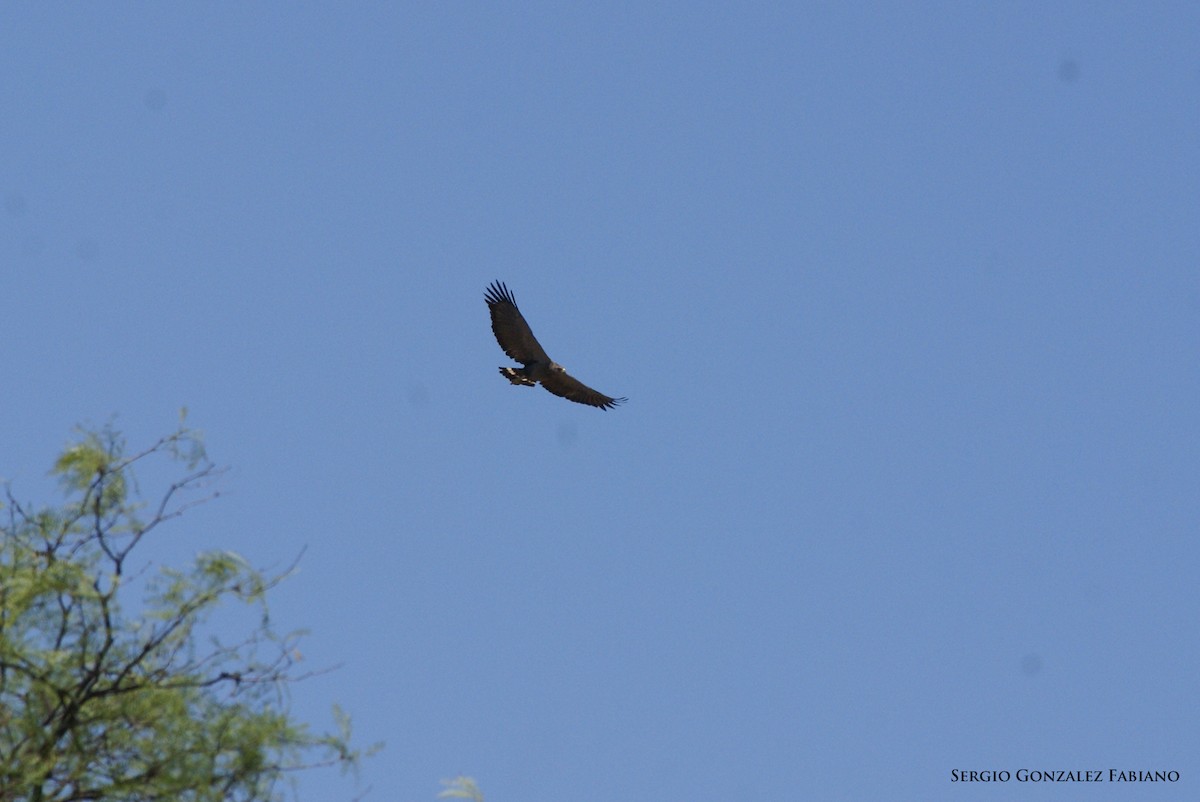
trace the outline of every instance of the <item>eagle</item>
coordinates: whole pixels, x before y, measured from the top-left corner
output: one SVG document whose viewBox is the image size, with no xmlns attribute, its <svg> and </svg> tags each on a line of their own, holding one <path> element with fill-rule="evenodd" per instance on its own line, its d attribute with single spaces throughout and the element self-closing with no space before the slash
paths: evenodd
<svg viewBox="0 0 1200 802">
<path fill-rule="evenodd" d="M 513 295 L 503 282 L 496 281 L 488 286 L 484 296 L 490 312 L 492 330 L 500 346 L 509 357 L 522 364 L 520 368 L 500 367 L 498 371 L 516 386 L 534 386 L 539 382 L 549 392 L 575 402 L 606 410 L 624 403 L 628 399 L 610 397 L 588 387 L 568 374 L 562 366 L 551 360 L 537 340 L 517 306 Z"/>
</svg>

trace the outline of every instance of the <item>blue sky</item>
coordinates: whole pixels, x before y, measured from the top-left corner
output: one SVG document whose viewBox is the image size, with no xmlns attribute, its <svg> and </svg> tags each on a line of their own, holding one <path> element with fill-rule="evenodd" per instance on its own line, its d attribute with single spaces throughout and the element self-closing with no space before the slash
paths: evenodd
<svg viewBox="0 0 1200 802">
<path fill-rule="evenodd" d="M 305 548 L 300 572 L 275 595 L 275 623 L 308 630 L 306 665 L 343 667 L 295 688 L 295 712 L 323 726 L 333 700 L 352 714 L 360 740 L 387 742 L 354 785 L 330 771 L 301 778 L 303 799 L 432 800 L 443 777 L 475 775 L 491 800 L 998 799 L 1039 792 L 1055 799 L 1195 799 L 1200 792 L 1197 593 L 1200 455 L 1200 8 L 1189 3 L 601 4 L 44 4 L 5 4 L 0 62 L 0 339 L 5 345 L 0 471 L 22 497 L 54 498 L 46 472 L 76 422 L 115 420 L 137 445 L 169 431 L 185 404 L 216 462 L 232 466 L 221 498 L 160 533 L 148 556 L 179 563 L 203 548 L 233 548 L 261 566 L 284 566 Z M 548 352 L 586 382 L 630 403 L 606 413 L 504 382 L 482 295 L 493 279 L 506 280 Z M 1039 787 L 951 783 L 951 769 L 1175 769 L 1178 784 Z"/>
</svg>

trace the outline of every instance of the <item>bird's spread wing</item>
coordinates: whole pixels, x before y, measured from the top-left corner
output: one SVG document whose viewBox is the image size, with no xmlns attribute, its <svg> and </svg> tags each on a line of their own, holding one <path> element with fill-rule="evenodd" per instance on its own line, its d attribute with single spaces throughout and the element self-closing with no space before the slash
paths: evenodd
<svg viewBox="0 0 1200 802">
<path fill-rule="evenodd" d="M 549 362 L 549 358 L 538 342 L 519 310 L 512 294 L 503 282 L 494 282 L 488 287 L 485 297 L 490 313 L 492 329 L 500 346 L 509 357 L 516 361 L 527 365 L 533 362 Z"/>
<path fill-rule="evenodd" d="M 541 380 L 542 386 L 552 393 L 578 403 L 590 405 L 606 410 L 624 403 L 627 399 L 609 397 L 590 388 L 561 370 L 550 370 Z"/>
</svg>

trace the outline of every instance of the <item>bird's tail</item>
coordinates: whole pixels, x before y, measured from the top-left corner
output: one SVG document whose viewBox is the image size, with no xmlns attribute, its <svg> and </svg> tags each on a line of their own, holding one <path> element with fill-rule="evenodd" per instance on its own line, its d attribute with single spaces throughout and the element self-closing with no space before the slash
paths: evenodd
<svg viewBox="0 0 1200 802">
<path fill-rule="evenodd" d="M 500 367 L 499 371 L 504 376 L 514 385 L 535 386 L 535 381 L 522 374 L 520 370 L 508 367 Z"/>
</svg>

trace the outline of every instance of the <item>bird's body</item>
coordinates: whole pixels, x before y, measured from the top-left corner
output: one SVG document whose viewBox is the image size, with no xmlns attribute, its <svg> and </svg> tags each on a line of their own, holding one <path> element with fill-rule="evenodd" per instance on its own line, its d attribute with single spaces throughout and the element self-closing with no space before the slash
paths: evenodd
<svg viewBox="0 0 1200 802">
<path fill-rule="evenodd" d="M 549 392 L 569 400 L 607 410 L 624 402 L 628 399 L 610 397 L 591 389 L 569 375 L 562 366 L 551 360 L 538 342 L 518 308 L 513 295 L 502 282 L 492 282 L 484 296 L 489 308 L 493 332 L 499 344 L 508 356 L 521 364 L 521 368 L 499 367 L 500 371 L 513 385 L 534 386 L 539 383 Z"/>
</svg>

